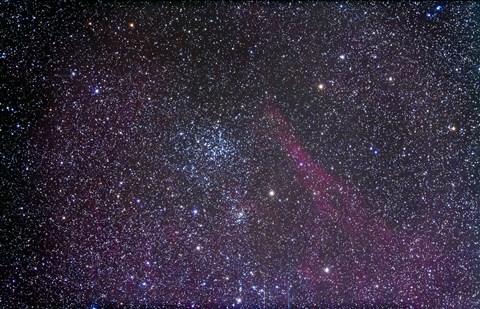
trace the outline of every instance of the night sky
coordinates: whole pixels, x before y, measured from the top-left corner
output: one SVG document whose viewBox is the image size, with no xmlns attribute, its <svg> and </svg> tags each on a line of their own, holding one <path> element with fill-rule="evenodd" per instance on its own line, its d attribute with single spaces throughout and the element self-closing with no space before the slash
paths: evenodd
<svg viewBox="0 0 480 309">
<path fill-rule="evenodd" d="M 276 3 L 131 3 L 39 4 L 34 1 L 4 1 L 0 6 L 0 216 L 0 308 L 159 308 L 163 306 L 252 308 L 339 307 L 480 308 L 480 197 L 479 3 L 470 2 L 421 2 L 405 4 L 356 2 Z"/>
</svg>

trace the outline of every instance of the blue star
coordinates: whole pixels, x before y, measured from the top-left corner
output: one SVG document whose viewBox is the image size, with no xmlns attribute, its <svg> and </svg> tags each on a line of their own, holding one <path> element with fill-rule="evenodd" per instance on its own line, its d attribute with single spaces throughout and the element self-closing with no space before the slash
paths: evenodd
<svg viewBox="0 0 480 309">
<path fill-rule="evenodd" d="M 369 148 L 369 149 L 374 155 L 378 155 L 379 153 L 379 149 L 373 145 L 372 144 Z"/>
</svg>

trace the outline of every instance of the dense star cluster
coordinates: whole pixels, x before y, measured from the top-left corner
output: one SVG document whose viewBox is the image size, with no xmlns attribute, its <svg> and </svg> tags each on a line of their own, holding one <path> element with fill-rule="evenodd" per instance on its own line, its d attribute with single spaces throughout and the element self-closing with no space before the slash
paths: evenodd
<svg viewBox="0 0 480 309">
<path fill-rule="evenodd" d="M 479 3 L 471 2 L 370 3 L 366 2 L 130 3 L 41 4 L 34 1 L 4 1 L 0 6 L 0 92 L 0 188 L 1 192 L 0 303 L 1 308 L 159 308 L 163 306 L 254 308 L 291 307 L 389 307 L 473 308 L 480 306 L 479 154 L 480 150 L 479 60 Z"/>
</svg>

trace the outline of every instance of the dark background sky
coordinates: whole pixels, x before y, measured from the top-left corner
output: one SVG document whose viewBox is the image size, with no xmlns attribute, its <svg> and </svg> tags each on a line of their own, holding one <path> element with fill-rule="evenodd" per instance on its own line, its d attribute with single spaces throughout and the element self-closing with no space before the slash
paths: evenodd
<svg viewBox="0 0 480 309">
<path fill-rule="evenodd" d="M 0 307 L 157 307 L 162 305 L 199 306 L 307 306 L 376 305 L 472 308 L 479 305 L 478 150 L 479 134 L 479 5 L 472 2 L 370 3 L 362 2 L 271 3 L 115 4 L 103 2 L 73 5 L 66 2 L 48 5 L 5 1 L 0 8 L 1 25 L 0 70 L 1 77 L 0 168 L 1 210 Z"/>
</svg>

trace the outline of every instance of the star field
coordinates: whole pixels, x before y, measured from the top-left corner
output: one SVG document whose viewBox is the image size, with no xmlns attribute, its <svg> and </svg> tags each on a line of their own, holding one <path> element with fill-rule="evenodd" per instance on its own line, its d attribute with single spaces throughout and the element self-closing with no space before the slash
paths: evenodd
<svg viewBox="0 0 480 309">
<path fill-rule="evenodd" d="M 474 2 L 441 2 L 389 3 L 346 2 L 154 3 L 38 4 L 6 1 L 1 6 L 0 187 L 1 191 L 0 308 L 159 308 L 166 307 L 225 308 L 474 308 L 480 306 L 479 177 L 479 4 Z"/>
</svg>

